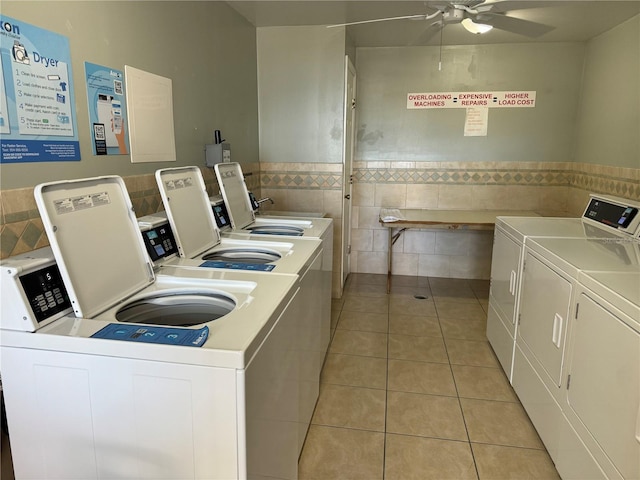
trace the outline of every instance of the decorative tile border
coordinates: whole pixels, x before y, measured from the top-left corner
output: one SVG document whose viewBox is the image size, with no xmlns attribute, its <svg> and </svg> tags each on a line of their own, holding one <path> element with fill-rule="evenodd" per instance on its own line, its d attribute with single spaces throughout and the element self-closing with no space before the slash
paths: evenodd
<svg viewBox="0 0 640 480">
<path fill-rule="evenodd" d="M 572 164 L 571 186 L 591 192 L 606 194 L 622 197 L 637 201 L 640 201 L 640 169 L 617 168 L 605 169 L 601 166 L 597 165 L 579 164 Z"/>
<path fill-rule="evenodd" d="M 296 171 L 292 172 L 282 171 L 270 171 L 268 172 L 261 172 L 260 177 L 260 182 L 261 188 L 276 189 L 282 189 L 295 188 L 313 190 L 342 190 L 342 173 L 322 172 Z"/>
<path fill-rule="evenodd" d="M 462 169 L 455 171 L 448 170 L 444 171 L 437 169 L 420 169 L 416 170 L 394 169 L 382 169 L 364 170 L 360 169 L 354 171 L 354 181 L 361 183 L 397 183 L 428 184 L 467 185 L 529 185 L 566 186 L 570 184 L 570 173 L 565 171 L 548 171 L 544 172 L 534 171 L 514 171 L 503 169 L 491 169 L 487 170 L 475 169 Z"/>
<path fill-rule="evenodd" d="M 422 184 L 445 185 L 503 185 L 573 187 L 592 192 L 618 196 L 633 200 L 640 201 L 640 169 L 633 169 L 584 164 L 574 164 L 569 162 L 562 164 L 509 164 L 502 169 L 489 162 L 484 169 L 476 161 L 468 164 L 437 164 L 425 168 L 418 162 L 411 162 L 399 169 L 394 162 L 360 162 L 354 170 L 354 181 L 360 183 Z"/>
</svg>

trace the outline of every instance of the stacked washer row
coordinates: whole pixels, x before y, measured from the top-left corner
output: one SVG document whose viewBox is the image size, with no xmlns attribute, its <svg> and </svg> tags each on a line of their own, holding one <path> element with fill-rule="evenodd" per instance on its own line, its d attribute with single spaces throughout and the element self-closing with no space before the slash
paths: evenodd
<svg viewBox="0 0 640 480">
<path fill-rule="evenodd" d="M 314 380 L 300 367 L 311 357 L 316 366 L 324 354 L 319 347 L 304 349 L 302 340 L 312 335 L 318 346 L 321 316 L 309 308 L 308 299 L 322 289 L 322 244 L 320 240 L 279 238 L 260 242 L 248 237 L 220 241 L 199 168 L 159 170 L 157 177 L 172 229 L 185 235 L 175 237 L 174 257 L 153 265 L 133 211 L 124 183 L 118 176 L 44 184 L 36 187 L 36 199 L 52 248 L 2 261 L 2 374 L 16 478 L 176 478 L 219 479 L 257 477 L 296 478 L 299 447 L 309 425 L 309 403 L 316 403 L 318 376 Z M 195 235 L 179 221 L 186 216 L 199 227 Z M 153 251 L 160 252 L 167 244 L 153 242 Z M 274 255 L 268 263 L 262 256 Z M 200 257 L 212 254 L 212 261 Z"/>
<path fill-rule="evenodd" d="M 622 199 L 592 196 L 581 219 L 504 217 L 497 219 L 493 255 L 487 336 L 500 362 L 561 475 L 565 479 L 607 478 L 611 479 L 640 478 L 640 217 L 638 205 Z"/>
</svg>

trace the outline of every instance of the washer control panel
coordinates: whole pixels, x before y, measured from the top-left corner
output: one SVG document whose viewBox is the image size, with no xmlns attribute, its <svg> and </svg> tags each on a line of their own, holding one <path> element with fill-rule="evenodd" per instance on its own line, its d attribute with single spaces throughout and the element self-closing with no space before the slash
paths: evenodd
<svg viewBox="0 0 640 480">
<path fill-rule="evenodd" d="M 220 201 L 212 202 L 212 208 L 218 229 L 222 229 L 226 227 L 230 227 L 230 222 L 228 213 L 224 202 L 221 198 Z"/>
<path fill-rule="evenodd" d="M 178 253 L 177 245 L 169 222 L 167 222 L 144 229 L 142 232 L 143 239 L 148 253 L 153 262 L 173 255 L 177 255 Z"/>
<path fill-rule="evenodd" d="M 6 259 L 0 265 L 0 286 L 2 298 L 2 310 L 0 318 L 0 327 L 6 329 L 28 331 L 34 331 L 65 315 L 72 313 L 72 306 L 59 269 L 49 247 Z"/>
<path fill-rule="evenodd" d="M 20 277 L 20 281 L 26 297 L 34 314 L 36 321 L 39 323 L 58 313 L 70 308 L 71 304 L 57 265 L 54 264 Z"/>
</svg>

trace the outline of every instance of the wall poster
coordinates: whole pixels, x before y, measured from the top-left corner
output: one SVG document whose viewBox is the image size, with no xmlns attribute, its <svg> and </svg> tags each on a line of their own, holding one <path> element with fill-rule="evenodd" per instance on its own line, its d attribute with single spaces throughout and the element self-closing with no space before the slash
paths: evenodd
<svg viewBox="0 0 640 480">
<path fill-rule="evenodd" d="M 125 99 L 125 92 L 124 75 L 122 71 L 117 70 L 87 62 L 85 62 L 85 69 L 87 92 L 87 98 L 91 131 L 93 155 L 116 155 L 129 153 L 129 141 L 126 133 L 127 117 Z"/>
<path fill-rule="evenodd" d="M 69 43 L 66 37 L 3 15 L 0 19 L 0 51 L 2 80 L 0 84 L 0 131 L 1 163 L 57 161 L 80 161 L 80 151 L 76 124 L 73 79 Z"/>
</svg>

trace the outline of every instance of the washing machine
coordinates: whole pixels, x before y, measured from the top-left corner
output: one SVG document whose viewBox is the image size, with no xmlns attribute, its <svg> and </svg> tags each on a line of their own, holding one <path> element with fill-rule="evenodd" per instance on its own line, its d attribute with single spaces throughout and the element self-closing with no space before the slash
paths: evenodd
<svg viewBox="0 0 640 480">
<path fill-rule="evenodd" d="M 261 227 L 251 230 L 239 229 L 233 230 L 231 219 L 224 199 L 221 194 L 210 198 L 212 208 L 217 225 L 223 237 L 237 237 L 241 235 L 253 239 L 266 238 L 270 237 L 293 238 L 299 237 L 306 238 L 317 238 L 322 241 L 323 249 L 322 269 L 323 273 L 322 290 L 320 297 L 328 300 L 327 304 L 331 301 L 333 262 L 333 219 L 319 217 L 299 217 L 291 215 L 279 215 L 255 216 L 256 227 Z M 330 307 L 323 314 L 323 350 L 325 354 L 329 343 L 331 316 Z M 272 223 L 281 225 L 270 225 Z"/>
<path fill-rule="evenodd" d="M 20 272 L 31 273 L 29 268 L 17 268 L 13 277 L 15 300 L 32 309 L 36 298 L 61 280 L 68 294 L 72 313 L 30 328 L 14 329 L 15 322 L 3 327 L 1 344 L 3 381 L 16 478 L 30 479 L 59 478 L 174 478 L 221 479 L 254 477 L 297 478 L 298 440 L 298 379 L 295 329 L 297 320 L 306 308 L 299 295 L 298 276 L 273 274 L 261 283 L 236 270 L 167 268 L 156 276 L 148 258 L 123 179 L 114 176 L 45 184 L 36 187 L 36 200 L 61 278 L 51 284 L 22 282 Z M 47 271 L 39 275 L 48 280 Z"/>
<path fill-rule="evenodd" d="M 318 254 L 322 253 L 322 243 L 316 239 L 249 238 L 241 235 L 233 235 L 222 238 L 210 205 L 201 171 L 196 167 L 180 167 L 157 170 L 156 179 L 165 208 L 165 213 L 174 242 L 167 245 L 167 238 L 150 238 L 155 233 L 159 233 L 159 229 L 150 230 L 146 237 L 150 244 L 160 252 L 167 249 L 178 254 L 173 257 L 163 254 L 164 263 L 188 267 L 229 268 L 253 271 L 299 274 L 305 270 Z M 153 219 L 162 219 L 163 214 L 154 214 L 149 221 L 143 218 L 142 223 L 154 224 Z M 162 223 L 156 221 L 155 225 Z"/>
<path fill-rule="evenodd" d="M 143 236 L 149 252 L 156 264 L 171 265 L 182 268 L 231 268 L 261 275 L 256 281 L 269 281 L 267 277 L 273 272 L 297 274 L 300 280 L 300 295 L 307 306 L 305 313 L 300 316 L 296 325 L 297 338 L 296 347 L 299 351 L 300 418 L 299 447 L 301 451 L 319 393 L 320 373 L 326 350 L 324 345 L 326 312 L 330 312 L 330 297 L 323 295 L 325 287 L 325 273 L 323 269 L 322 242 L 315 238 L 294 238 L 236 235 L 221 237 L 207 194 L 201 171 L 198 167 L 180 167 L 157 170 L 156 177 L 169 225 L 157 225 L 144 231 Z M 167 254 L 162 260 L 155 255 L 162 251 Z"/>
<path fill-rule="evenodd" d="M 487 337 L 498 359 L 510 382 L 513 377 L 513 359 L 515 352 L 516 333 L 518 326 L 518 303 L 524 256 L 524 245 L 532 238 L 631 238 L 640 225 L 639 204 L 623 199 L 600 195 L 591 195 L 581 218 L 537 217 L 500 217 L 496 218 L 492 259 L 491 280 L 487 326 Z"/>
<path fill-rule="evenodd" d="M 332 218 L 296 218 L 292 217 L 280 218 L 256 216 L 249 192 L 246 185 L 240 163 L 221 163 L 214 166 L 221 194 L 228 212 L 231 229 L 235 231 L 244 231 L 268 235 L 300 236 L 316 238 L 324 238 L 328 230 L 332 230 Z"/>
<path fill-rule="evenodd" d="M 323 244 L 323 258 L 322 265 L 323 274 L 322 289 L 317 293 L 326 307 L 323 313 L 321 348 L 324 357 L 328 348 L 330 336 L 333 259 L 333 219 L 327 218 L 313 218 L 274 217 L 256 216 L 254 210 L 244 178 L 241 167 L 238 163 L 223 163 L 215 165 L 215 171 L 223 201 L 214 203 L 212 207 L 216 215 L 218 224 L 223 232 L 231 231 L 236 232 L 243 232 L 247 235 L 254 234 L 285 237 L 298 236 L 305 238 L 319 238 Z"/>
<path fill-rule="evenodd" d="M 604 272 L 617 275 L 640 272 L 640 244 L 631 236 L 620 238 L 597 239 L 587 238 L 576 239 L 560 238 L 528 238 L 525 243 L 514 360 L 512 385 L 556 465 L 561 463 L 565 451 L 561 446 L 562 432 L 568 428 L 567 415 L 568 411 L 567 394 L 573 395 L 569 373 L 569 340 L 574 334 L 581 335 L 583 322 L 580 311 L 586 303 L 579 300 L 580 292 L 579 281 L 580 273 L 585 271 Z M 580 478 L 583 472 L 577 472 L 567 468 L 562 478 Z M 610 472 L 597 477 L 595 468 L 591 473 L 597 478 L 618 478 Z M 619 395 L 637 395 L 637 391 L 631 392 L 628 385 Z M 607 345 L 608 339 L 602 339 L 603 345 Z M 609 375 L 618 375 L 616 371 L 610 371 Z"/>
</svg>

